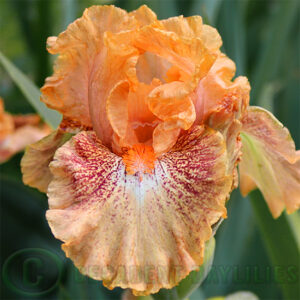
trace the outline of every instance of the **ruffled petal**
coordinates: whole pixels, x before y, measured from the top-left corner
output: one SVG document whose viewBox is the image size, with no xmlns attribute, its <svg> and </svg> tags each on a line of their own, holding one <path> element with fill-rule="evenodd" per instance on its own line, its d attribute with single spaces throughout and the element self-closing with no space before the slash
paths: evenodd
<svg viewBox="0 0 300 300">
<path fill-rule="evenodd" d="M 226 175 L 226 164 L 227 158 L 225 144 L 221 134 L 205 127 L 196 127 L 180 138 L 172 150 L 156 160 L 153 172 L 142 175 L 142 180 L 139 174 L 132 175 L 126 174 L 125 167 L 122 158 L 109 151 L 97 138 L 94 132 L 80 132 L 56 152 L 54 161 L 49 165 L 54 177 L 48 188 L 49 204 L 50 208 L 47 212 L 47 218 L 54 235 L 63 241 L 63 249 L 81 271 L 95 279 L 100 280 L 109 288 L 119 287 L 132 289 L 136 295 L 144 295 L 157 292 L 161 288 L 171 288 L 203 262 L 204 244 L 212 235 L 211 225 L 226 215 L 225 200 L 231 188 L 232 177 Z"/>
<path fill-rule="evenodd" d="M 197 116 L 196 123 L 198 124 L 204 122 L 209 118 L 211 114 L 218 112 L 223 112 L 218 114 L 218 117 L 221 123 L 228 118 L 228 113 L 235 112 L 238 118 L 249 104 L 249 98 L 250 86 L 246 77 L 239 76 L 233 81 L 231 81 L 235 73 L 235 66 L 234 62 L 224 55 L 222 53 L 216 61 L 208 73 L 200 82 L 196 90 L 194 101 Z"/>
<path fill-rule="evenodd" d="M 140 26 L 143 26 L 148 25 L 156 21 L 157 19 L 156 15 L 150 8 L 145 5 L 142 5 L 136 10 L 129 13 L 129 15 L 134 17 L 139 23 Z"/>
<path fill-rule="evenodd" d="M 190 128 L 194 122 L 196 117 L 194 105 L 192 100 L 187 94 L 185 90 L 184 83 L 175 81 L 174 82 L 162 85 L 156 88 L 149 94 L 148 99 L 148 106 L 151 112 L 163 121 L 168 122 L 171 128 L 171 122 L 173 128 L 181 128 L 185 130 Z"/>
<path fill-rule="evenodd" d="M 118 32 L 122 30 L 130 30 L 137 27 L 138 23 L 134 16 L 129 16 L 126 11 L 112 6 L 93 6 L 85 10 L 83 16 L 70 25 L 65 32 L 61 33 L 58 37 L 52 37 L 48 39 L 48 49 L 51 54 L 59 54 L 58 58 L 55 65 L 53 76 L 46 79 L 46 83 L 42 88 L 42 100 L 50 107 L 59 111 L 64 115 L 82 123 L 84 126 L 92 126 L 92 118 L 101 119 L 104 131 L 108 128 L 105 112 L 105 103 L 106 97 L 102 98 L 104 92 L 101 93 L 101 97 L 97 97 L 95 93 L 100 89 L 105 90 L 106 96 L 109 91 L 118 81 L 111 82 L 104 75 L 101 81 L 94 73 L 105 63 L 112 63 L 107 61 L 105 47 L 103 38 L 105 31 Z M 89 103 L 90 101 L 95 108 L 94 117 L 91 113 Z"/>
<path fill-rule="evenodd" d="M 58 129 L 46 137 L 39 141 L 35 143 L 28 146 L 22 159 L 21 164 L 21 168 L 23 176 L 23 182 L 30 186 L 38 189 L 42 192 L 46 192 L 49 184 L 53 177 L 49 169 L 49 164 L 53 159 L 55 151 L 60 147 L 68 140 L 72 137 L 72 134 L 66 133 L 62 130 Z"/>
<path fill-rule="evenodd" d="M 243 154 L 242 161 L 239 166 L 241 183 L 241 192 L 245 195 L 255 187 L 254 182 L 260 190 L 261 190 L 274 218 L 279 216 L 285 207 L 288 213 L 291 213 L 300 207 L 300 153 L 295 150 L 295 145 L 287 129 L 269 112 L 259 107 L 249 107 L 247 115 L 242 120 L 243 126 L 242 130 Z"/>
<path fill-rule="evenodd" d="M 161 21 L 167 31 L 171 31 L 175 33 L 182 38 L 200 39 L 206 48 L 213 51 L 218 51 L 222 44 L 222 40 L 219 34 L 216 29 L 208 25 L 203 24 L 201 16 L 193 16 L 185 18 L 182 16 L 174 17 Z"/>
<path fill-rule="evenodd" d="M 89 101 L 91 117 L 92 117 L 93 127 L 99 137 L 105 145 L 110 146 L 113 130 L 112 125 L 109 121 L 106 112 L 108 98 L 110 97 L 113 90 L 120 82 L 127 81 L 131 86 L 137 82 L 135 68 L 138 57 L 138 51 L 130 45 L 121 42 L 118 38 L 122 35 L 114 34 L 110 32 L 106 32 L 104 36 L 104 42 L 107 50 L 105 56 L 98 61 L 91 79 L 92 82 L 96 82 L 91 87 L 89 91 Z M 124 127 L 126 127 L 127 123 L 124 123 Z M 125 98 L 123 104 L 125 104 Z"/>
<path fill-rule="evenodd" d="M 194 29 L 189 27 L 189 22 L 184 18 L 174 18 L 174 22 L 170 21 L 170 19 L 161 22 L 157 22 L 145 27 L 141 28 L 137 34 L 132 44 L 139 49 L 153 53 L 164 58 L 184 72 L 190 75 L 194 84 L 201 78 L 205 76 L 211 67 L 217 56 L 217 54 L 207 49 L 201 39 L 195 37 Z M 188 32 L 184 32 L 188 27 Z"/>
</svg>

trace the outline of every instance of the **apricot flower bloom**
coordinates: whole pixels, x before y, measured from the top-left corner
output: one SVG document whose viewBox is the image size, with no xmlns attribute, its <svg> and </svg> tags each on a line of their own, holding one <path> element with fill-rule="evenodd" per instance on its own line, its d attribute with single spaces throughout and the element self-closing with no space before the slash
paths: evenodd
<svg viewBox="0 0 300 300">
<path fill-rule="evenodd" d="M 2 99 L 0 96 L 0 163 L 5 162 L 15 154 L 21 151 L 29 144 L 36 142 L 42 138 L 50 133 L 50 128 L 44 124 L 40 125 L 41 121 L 39 116 L 34 114 L 22 115 L 12 115 L 4 111 L 4 104 Z"/>
<path fill-rule="evenodd" d="M 58 55 L 53 76 L 49 77 L 42 89 L 42 101 L 64 115 L 63 122 L 55 132 L 29 148 L 22 161 L 24 182 L 48 193 L 49 207 L 46 216 L 54 235 L 65 243 L 61 247 L 82 273 L 103 282 L 108 288 L 120 287 L 132 289 L 135 295 L 145 295 L 156 292 L 161 288 L 171 288 L 203 263 L 204 243 L 212 237 L 212 225 L 226 217 L 225 203 L 232 189 L 237 186 L 237 167 L 243 147 L 244 157 L 240 166 L 242 190 L 245 194 L 257 185 L 261 189 L 274 216 L 278 216 L 286 206 L 289 213 L 298 208 L 300 203 L 299 158 L 288 132 L 271 114 L 260 108 L 248 108 L 250 85 L 246 77 L 234 78 L 235 64 L 219 50 L 222 42 L 215 28 L 203 24 L 200 16 L 185 18 L 181 16 L 159 21 L 154 13 L 145 5 L 130 13 L 113 6 L 93 6 L 58 36 L 48 38 L 48 52 Z"/>
</svg>

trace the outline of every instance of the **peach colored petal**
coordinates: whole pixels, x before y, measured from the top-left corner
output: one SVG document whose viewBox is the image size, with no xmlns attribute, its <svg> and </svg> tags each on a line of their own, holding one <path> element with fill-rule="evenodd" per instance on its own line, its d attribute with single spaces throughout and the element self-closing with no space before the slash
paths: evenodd
<svg viewBox="0 0 300 300">
<path fill-rule="evenodd" d="M 127 122 L 124 113 L 123 123 L 122 125 L 120 121 L 120 127 L 126 128 L 125 136 L 121 137 L 115 133 L 113 135 L 113 143 L 112 147 L 115 153 L 122 154 L 122 149 L 123 147 L 127 148 L 139 143 L 145 143 L 151 146 L 152 142 L 152 137 L 153 131 L 155 127 L 159 122 L 157 118 L 149 109 L 147 103 L 147 98 L 149 93 L 156 87 L 161 83 L 157 80 L 153 80 L 150 85 L 142 83 L 135 85 L 135 87 L 130 89 L 126 98 L 126 103 L 128 111 L 128 118 Z M 111 110 L 113 115 L 116 111 Z"/>
<path fill-rule="evenodd" d="M 198 124 L 204 121 L 213 113 L 220 110 L 224 112 L 228 111 L 227 107 L 234 105 L 238 116 L 243 112 L 248 105 L 249 99 L 250 86 L 246 77 L 238 77 L 233 82 L 231 81 L 235 73 L 235 63 L 223 54 L 218 57 L 218 58 L 208 73 L 200 82 L 195 93 L 194 102 L 197 116 L 196 123 Z M 223 118 L 228 119 L 226 115 Z"/>
<path fill-rule="evenodd" d="M 2 98 L 0 96 L 0 142 L 5 139 L 6 136 L 14 131 L 15 126 L 13 118 L 10 114 L 5 112 L 4 106 L 4 102 Z"/>
<path fill-rule="evenodd" d="M 53 177 L 49 169 L 49 164 L 53 159 L 56 150 L 63 145 L 66 141 L 72 137 L 72 134 L 66 133 L 59 129 L 35 143 L 27 146 L 25 153 L 21 161 L 21 169 L 23 176 L 23 181 L 25 184 L 38 189 L 42 192 L 46 192 L 49 184 Z"/>
<path fill-rule="evenodd" d="M 134 17 L 139 23 L 140 26 L 143 26 L 148 25 L 156 21 L 157 19 L 156 15 L 150 8 L 145 5 L 142 5 L 136 10 L 129 13 L 129 15 Z"/>
<path fill-rule="evenodd" d="M 139 56 L 136 67 L 136 71 L 138 79 L 141 83 L 151 84 L 154 78 L 158 79 L 162 82 L 164 82 L 168 72 L 172 64 L 170 63 L 165 59 L 156 54 L 151 53 L 146 51 L 146 52 Z"/>
<path fill-rule="evenodd" d="M 240 180 L 239 178 L 240 184 L 240 190 L 242 194 L 244 197 L 253 190 L 257 188 L 257 186 L 252 178 L 246 174 L 247 173 L 242 170 L 243 169 L 243 165 L 242 167 L 240 166 L 239 170 L 240 170 L 239 174 L 240 176 Z"/>
<path fill-rule="evenodd" d="M 203 23 L 202 29 L 200 35 L 203 42 L 206 48 L 210 49 L 208 50 L 217 51 L 222 45 L 222 41 L 221 37 L 216 29 L 208 25 L 204 24 Z"/>
<path fill-rule="evenodd" d="M 48 39 L 48 49 L 51 54 L 59 54 L 54 69 L 54 75 L 46 79 L 46 83 L 42 88 L 42 99 L 48 106 L 57 110 L 64 114 L 65 116 L 81 122 L 86 126 L 92 126 L 92 117 L 99 119 L 105 130 L 107 129 L 105 111 L 105 103 L 106 97 L 102 98 L 103 91 L 99 97 L 94 94 L 100 90 L 112 88 L 116 84 L 111 84 L 104 75 L 101 81 L 95 74 L 101 65 L 112 63 L 107 61 L 105 47 L 103 39 L 105 31 L 116 32 L 133 29 L 137 27 L 137 21 L 133 16 L 129 16 L 125 11 L 113 6 L 93 6 L 85 10 L 83 16 L 70 25 L 65 32 L 61 33 L 57 38 L 53 37 Z M 95 108 L 95 116 L 91 115 L 89 103 L 90 101 Z"/>
<path fill-rule="evenodd" d="M 201 16 L 194 16 L 185 18 L 182 15 L 177 17 L 172 17 L 161 21 L 165 30 L 168 31 L 176 33 L 176 35 L 180 37 L 181 38 L 188 38 L 193 39 L 202 37 L 201 36 L 203 27 L 202 18 Z"/>
<path fill-rule="evenodd" d="M 166 129 L 165 127 L 165 123 L 159 123 L 161 124 L 157 125 L 153 133 L 153 147 L 155 152 L 158 156 L 161 154 L 166 152 L 172 148 L 175 144 L 177 140 L 180 133 L 180 129 L 178 128 L 170 129 Z"/>
<path fill-rule="evenodd" d="M 208 25 L 202 24 L 202 18 L 199 16 L 193 16 L 185 18 L 182 16 L 174 17 L 161 21 L 164 26 L 166 30 L 171 31 L 175 33 L 179 36 L 183 38 L 188 38 L 197 39 L 201 40 L 206 48 L 210 50 L 217 51 L 222 45 L 222 40 L 219 34 L 216 29 Z"/>
<path fill-rule="evenodd" d="M 287 129 L 269 112 L 259 107 L 249 107 L 247 115 L 242 119 L 243 127 L 242 131 L 243 153 L 242 161 L 239 166 L 241 177 L 241 181 L 246 180 L 246 183 L 241 183 L 242 192 L 245 196 L 255 185 L 250 181 L 248 179 L 249 176 L 262 192 L 272 214 L 275 218 L 279 216 L 285 207 L 288 213 L 291 213 L 300 207 L 300 153 L 295 151 L 295 145 Z"/>
<path fill-rule="evenodd" d="M 95 66 L 95 70 L 91 78 L 91 82 L 100 83 L 102 84 L 93 84 L 89 90 L 89 102 L 91 115 L 93 124 L 93 128 L 97 133 L 98 137 L 108 146 L 110 146 L 111 138 L 113 131 L 106 112 L 106 104 L 111 92 L 120 81 L 127 81 L 132 85 L 137 82 L 135 68 L 138 57 L 138 51 L 131 46 L 120 42 L 118 38 L 120 35 L 115 35 L 107 31 L 104 36 L 104 41 L 107 51 L 103 60 L 99 58 L 99 60 Z"/>
<path fill-rule="evenodd" d="M 188 74 L 194 75 L 198 78 L 204 77 L 208 71 L 216 58 L 216 54 L 209 51 L 200 39 L 192 38 L 183 38 L 174 32 L 166 30 L 163 22 L 157 22 L 147 26 L 141 28 L 133 42 L 133 45 L 138 48 L 158 55 L 164 58 Z"/>
<path fill-rule="evenodd" d="M 13 115 L 13 120 L 15 127 L 16 128 L 21 127 L 27 125 L 38 126 L 41 122 L 41 118 L 36 114 L 27 114 L 25 115 Z"/>
<path fill-rule="evenodd" d="M 93 132 L 81 132 L 57 150 L 54 161 L 50 165 L 54 178 L 50 184 L 48 191 L 50 208 L 46 215 L 53 234 L 64 242 L 63 249 L 81 271 L 94 279 L 101 280 L 109 289 L 118 286 L 125 288 L 131 288 L 136 295 L 144 295 L 157 292 L 161 288 L 171 288 L 203 262 L 204 244 L 212 235 L 211 226 L 226 215 L 225 200 L 231 188 L 232 176 L 226 176 L 226 164 L 227 158 L 224 141 L 220 133 L 204 127 L 197 127 L 180 137 L 174 148 L 155 162 L 154 173 L 143 174 L 141 181 L 139 174 L 131 175 L 127 174 L 122 159 L 109 151 L 100 141 Z"/>
<path fill-rule="evenodd" d="M 164 84 L 156 88 L 149 94 L 148 99 L 148 106 L 151 112 L 155 115 L 160 119 L 164 121 L 171 121 L 178 124 L 174 127 L 185 129 L 185 130 L 189 129 L 195 120 L 196 117 L 194 105 L 186 90 L 185 91 L 184 83 L 180 82 L 173 82 Z"/>
<path fill-rule="evenodd" d="M 6 136 L 7 137 L 0 142 L 0 164 L 6 161 L 15 154 L 23 150 L 27 145 L 35 142 L 39 140 L 49 133 L 49 127 L 40 128 L 29 125 L 21 127 L 17 129 L 12 133 Z"/>
<path fill-rule="evenodd" d="M 129 94 L 128 101 L 129 126 L 131 131 L 133 131 L 137 139 L 138 143 L 151 143 L 153 131 L 155 127 L 159 122 L 158 118 L 152 113 L 148 106 L 148 96 L 150 92 L 160 84 L 159 80 L 153 80 L 150 85 L 140 83 L 137 85 L 135 90 L 131 90 Z"/>
<path fill-rule="evenodd" d="M 128 116 L 128 105 L 129 83 L 126 81 L 121 81 L 111 90 L 106 103 L 106 107 L 107 117 L 114 131 L 120 138 L 124 138 L 126 135 L 129 117 Z"/>
</svg>

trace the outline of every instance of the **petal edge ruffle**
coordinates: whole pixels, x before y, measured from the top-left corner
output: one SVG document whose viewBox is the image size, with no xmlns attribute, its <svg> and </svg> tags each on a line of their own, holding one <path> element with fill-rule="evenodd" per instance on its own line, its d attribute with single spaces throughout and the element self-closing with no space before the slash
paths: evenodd
<svg viewBox="0 0 300 300">
<path fill-rule="evenodd" d="M 187 135 L 181 137 L 170 152 L 161 156 L 156 162 L 154 172 L 150 174 L 143 174 L 142 182 L 137 175 L 127 175 L 121 158 L 110 152 L 97 138 L 94 132 L 82 132 L 78 134 L 57 151 L 51 168 L 54 178 L 49 187 L 48 192 L 50 209 L 47 213 L 47 218 L 54 235 L 65 242 L 63 248 L 67 255 L 83 273 L 103 282 L 109 288 L 119 287 L 132 289 L 136 295 L 144 295 L 157 292 L 161 288 L 171 288 L 203 262 L 204 243 L 212 236 L 211 226 L 226 215 L 225 201 L 231 189 L 232 177 L 226 175 L 226 164 L 227 156 L 223 136 L 210 128 L 196 127 L 189 131 Z M 134 276 L 141 275 L 138 281 Z"/>
</svg>

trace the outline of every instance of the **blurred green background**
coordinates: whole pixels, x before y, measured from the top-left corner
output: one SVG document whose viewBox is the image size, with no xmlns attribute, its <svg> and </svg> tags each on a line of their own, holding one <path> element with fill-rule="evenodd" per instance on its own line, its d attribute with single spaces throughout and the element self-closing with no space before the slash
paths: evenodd
<svg viewBox="0 0 300 300">
<path fill-rule="evenodd" d="M 299 150 L 300 143 L 300 67 L 300 35 L 299 2 L 291 0 L 270 1 L 258 0 L 150 0 L 146 1 L 128 0 L 109 1 L 71 0 L 0 0 L 0 50 L 40 87 L 51 72 L 52 57 L 48 55 L 45 49 L 46 38 L 51 35 L 56 35 L 65 29 L 68 24 L 81 15 L 85 7 L 95 4 L 113 4 L 131 11 L 145 3 L 156 12 L 160 19 L 182 14 L 188 16 L 197 14 L 202 16 L 205 22 L 215 26 L 223 37 L 223 51 L 237 63 L 237 75 L 246 75 L 249 79 L 252 87 L 250 104 L 262 106 L 272 111 L 280 121 L 288 127 Z M 52 235 L 45 219 L 47 204 L 46 196 L 22 184 L 19 164 L 22 154 L 18 154 L 9 161 L 1 166 L 1 256 L 2 278 L 1 299 L 119 299 L 122 291 L 118 289 L 111 291 L 106 289 L 99 283 L 81 276 L 65 256 L 60 248 L 60 244 Z M 275 221 L 271 217 L 260 195 L 254 193 L 251 198 L 242 198 L 236 189 L 228 203 L 228 219 L 221 224 L 216 236 L 217 243 L 214 264 L 210 273 L 202 286 L 189 300 L 229 294 L 235 291 L 244 290 L 252 291 L 261 299 L 300 299 L 299 290 L 299 253 L 290 242 L 291 227 L 290 219 L 285 214 Z M 4 69 L 0 67 L 0 95 L 5 101 L 6 110 L 12 113 L 26 113 L 34 111 L 23 95 L 14 84 Z M 23 268 L 25 259 L 29 264 Z M 295 234 L 299 234 L 299 226 Z"/>
</svg>

